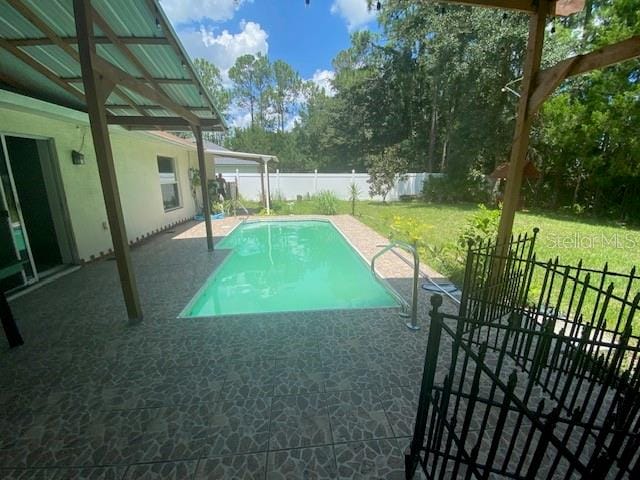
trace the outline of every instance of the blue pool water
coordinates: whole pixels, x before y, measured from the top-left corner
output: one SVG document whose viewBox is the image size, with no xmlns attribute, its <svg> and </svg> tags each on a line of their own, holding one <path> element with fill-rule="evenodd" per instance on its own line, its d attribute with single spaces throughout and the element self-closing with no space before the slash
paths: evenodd
<svg viewBox="0 0 640 480">
<path fill-rule="evenodd" d="M 391 307 L 398 306 L 394 297 L 384 285 L 376 279 L 365 262 L 329 221 L 262 221 L 242 224 L 218 244 L 216 248 L 232 250 L 224 262 L 207 280 L 201 289 L 181 313 L 181 317 L 193 317 L 232 314 L 313 310 Z"/>
</svg>

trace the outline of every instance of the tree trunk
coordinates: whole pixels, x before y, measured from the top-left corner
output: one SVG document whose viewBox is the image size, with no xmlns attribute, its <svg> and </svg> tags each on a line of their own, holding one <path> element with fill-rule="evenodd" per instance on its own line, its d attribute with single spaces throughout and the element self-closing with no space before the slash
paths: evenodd
<svg viewBox="0 0 640 480">
<path fill-rule="evenodd" d="M 552 207 L 557 209 L 559 199 L 559 195 L 561 188 L 562 179 L 561 170 L 559 167 L 556 167 L 554 171 L 553 193 L 552 194 Z"/>
<path fill-rule="evenodd" d="M 578 175 L 575 186 L 573 194 L 573 200 L 572 202 L 574 205 L 578 203 L 578 197 L 579 191 L 581 184 L 582 176 Z"/>
<path fill-rule="evenodd" d="M 434 80 L 432 91 L 431 123 L 430 128 L 429 143 L 427 161 L 427 172 L 429 173 L 433 172 L 434 159 L 435 153 L 436 136 L 437 116 L 437 85 Z"/>
<path fill-rule="evenodd" d="M 441 173 L 445 172 L 446 168 L 447 153 L 448 143 L 448 131 L 445 135 L 443 144 L 441 162 L 440 167 L 440 171 Z"/>
</svg>

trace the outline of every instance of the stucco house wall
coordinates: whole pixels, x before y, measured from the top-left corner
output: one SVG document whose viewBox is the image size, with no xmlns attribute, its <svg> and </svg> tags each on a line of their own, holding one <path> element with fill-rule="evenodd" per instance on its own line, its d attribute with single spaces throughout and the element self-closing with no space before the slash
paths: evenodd
<svg viewBox="0 0 640 480">
<path fill-rule="evenodd" d="M 0 134 L 34 137 L 52 140 L 62 182 L 78 257 L 82 261 L 87 261 L 105 254 L 111 250 L 112 245 L 87 115 L 51 104 L 0 90 Z M 130 242 L 134 242 L 150 234 L 192 217 L 195 213 L 195 207 L 190 188 L 189 177 L 189 168 L 197 168 L 196 152 L 189 147 L 146 132 L 131 132 L 119 127 L 111 127 L 110 132 L 116 172 L 127 232 Z M 181 204 L 179 208 L 165 212 L 162 200 L 157 162 L 157 156 L 174 157 L 178 176 Z M 85 161 L 84 165 L 73 165 L 71 158 L 72 149 L 84 154 Z"/>
</svg>

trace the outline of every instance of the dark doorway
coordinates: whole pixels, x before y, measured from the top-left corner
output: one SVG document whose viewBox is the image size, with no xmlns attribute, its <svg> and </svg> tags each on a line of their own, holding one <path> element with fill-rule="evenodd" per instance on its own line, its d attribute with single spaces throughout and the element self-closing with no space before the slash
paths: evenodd
<svg viewBox="0 0 640 480">
<path fill-rule="evenodd" d="M 63 261 L 50 205 L 38 147 L 37 140 L 28 138 L 5 136 L 6 145 L 15 187 L 31 249 L 37 272 L 43 272 L 62 264 Z"/>
</svg>

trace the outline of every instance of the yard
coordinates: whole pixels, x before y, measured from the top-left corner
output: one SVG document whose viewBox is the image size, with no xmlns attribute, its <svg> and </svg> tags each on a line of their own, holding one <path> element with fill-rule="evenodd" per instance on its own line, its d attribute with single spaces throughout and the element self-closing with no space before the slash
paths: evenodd
<svg viewBox="0 0 640 480">
<path fill-rule="evenodd" d="M 536 250 L 539 261 L 559 257 L 561 263 L 575 265 L 582 259 L 584 266 L 599 269 L 607 263 L 611 271 L 628 272 L 635 265 L 640 265 L 640 230 L 615 223 L 568 214 L 559 214 L 548 212 L 524 212 L 517 213 L 514 234 L 530 232 L 536 227 L 540 229 Z M 385 204 L 374 202 L 357 202 L 356 207 L 356 217 L 383 235 L 397 234 L 393 228 L 394 219 L 398 217 L 412 218 L 425 224 L 423 240 L 437 251 L 443 248 L 450 251 L 455 249 L 459 236 L 467 221 L 479 208 L 474 204 L 429 204 L 421 202 L 398 202 Z M 290 204 L 277 202 L 274 206 L 277 213 L 305 214 L 320 213 L 316 201 L 310 200 Z M 420 259 L 446 275 L 456 276 L 455 266 L 438 258 Z M 336 213 L 350 213 L 351 207 L 348 201 L 338 201 Z"/>
<path fill-rule="evenodd" d="M 582 259 L 584 267 L 600 270 L 607 264 L 609 271 L 627 273 L 635 266 L 640 265 L 640 230 L 616 223 L 567 213 L 556 213 L 545 211 L 523 211 L 516 214 L 514 234 L 531 233 L 535 227 L 540 229 L 535 250 L 538 260 L 545 261 L 559 257 L 559 263 L 576 266 Z M 421 261 L 449 278 L 457 284 L 461 284 L 464 271 L 464 250 L 457 246 L 461 234 L 470 219 L 480 210 L 475 204 L 430 204 L 422 202 L 395 202 L 387 204 L 361 201 L 356 204 L 356 217 L 385 237 L 391 235 L 401 238 L 406 237 L 397 227 L 398 223 L 408 225 L 413 220 L 414 231 L 418 231 L 422 244 L 427 246 L 421 249 Z M 297 202 L 274 202 L 274 212 L 280 214 L 300 214 L 323 213 L 316 199 Z M 542 278 L 534 276 L 530 291 L 531 298 L 535 298 L 540 291 Z M 351 213 L 351 204 L 346 201 L 336 201 L 336 213 Z M 613 277 L 616 291 L 624 291 L 624 281 Z M 614 307 L 608 322 L 611 327 L 616 320 L 618 310 Z M 636 319 L 634 331 L 640 330 L 640 326 Z M 612 279 L 607 277 L 605 288 Z"/>
</svg>

